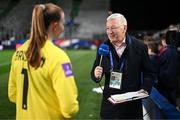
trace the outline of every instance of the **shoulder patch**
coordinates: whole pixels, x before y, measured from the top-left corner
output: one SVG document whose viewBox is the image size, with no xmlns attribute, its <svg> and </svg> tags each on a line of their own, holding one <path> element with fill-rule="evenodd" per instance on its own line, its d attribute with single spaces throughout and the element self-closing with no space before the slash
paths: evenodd
<svg viewBox="0 0 180 120">
<path fill-rule="evenodd" d="M 62 64 L 62 66 L 64 73 L 66 77 L 73 76 L 73 74 L 70 63 L 66 63 Z"/>
</svg>

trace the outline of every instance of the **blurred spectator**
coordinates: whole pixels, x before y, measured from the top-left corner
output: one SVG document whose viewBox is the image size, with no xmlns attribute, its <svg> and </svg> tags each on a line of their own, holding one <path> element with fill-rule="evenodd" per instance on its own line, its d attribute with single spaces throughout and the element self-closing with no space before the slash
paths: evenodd
<svg viewBox="0 0 180 120">
<path fill-rule="evenodd" d="M 166 43 L 169 44 L 173 45 L 177 47 L 180 47 L 180 33 L 179 29 L 175 26 L 174 25 L 170 25 L 167 32 L 166 33 Z"/>
<path fill-rule="evenodd" d="M 167 46 L 166 41 L 166 35 L 162 35 L 160 39 L 160 41 L 159 45 L 163 45 L 161 46 L 166 47 Z"/>
<path fill-rule="evenodd" d="M 156 77 L 154 86 L 157 87 L 157 85 L 158 79 L 157 81 L 158 67 L 159 63 L 158 62 L 158 46 L 160 41 L 154 40 L 152 37 L 148 36 L 144 36 L 144 43 L 147 45 L 148 49 L 148 54 L 153 65 L 154 70 L 156 73 Z"/>
<path fill-rule="evenodd" d="M 178 86 L 178 75 L 179 63 L 178 52 L 175 46 L 174 45 L 174 40 L 170 40 L 168 35 L 170 34 L 167 31 L 166 36 L 166 42 L 167 46 L 163 44 L 162 39 L 159 46 L 159 55 L 158 53 L 159 58 L 159 62 L 158 79 L 158 83 L 157 88 L 160 93 L 165 97 L 167 98 L 169 102 L 175 106 L 176 106 L 176 102 Z"/>
</svg>

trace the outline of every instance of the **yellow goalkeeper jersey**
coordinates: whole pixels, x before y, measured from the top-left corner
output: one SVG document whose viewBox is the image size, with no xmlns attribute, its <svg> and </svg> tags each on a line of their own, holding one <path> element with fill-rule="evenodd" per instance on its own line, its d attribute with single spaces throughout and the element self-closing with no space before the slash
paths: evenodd
<svg viewBox="0 0 180 120">
<path fill-rule="evenodd" d="M 37 120 L 54 119 L 52 120 L 58 119 L 62 119 L 71 118 L 78 112 L 79 108 L 77 99 L 78 93 L 76 85 L 73 74 L 70 60 L 64 51 L 57 47 L 49 40 L 47 40 L 44 46 L 41 50 L 41 64 L 39 68 L 35 69 L 29 65 L 29 68 L 25 54 L 29 44 L 29 39 L 15 52 L 12 58 L 11 69 L 9 78 L 8 89 L 8 94 L 10 101 L 16 103 L 16 119 L 28 120 L 32 120 L 39 119 Z"/>
</svg>

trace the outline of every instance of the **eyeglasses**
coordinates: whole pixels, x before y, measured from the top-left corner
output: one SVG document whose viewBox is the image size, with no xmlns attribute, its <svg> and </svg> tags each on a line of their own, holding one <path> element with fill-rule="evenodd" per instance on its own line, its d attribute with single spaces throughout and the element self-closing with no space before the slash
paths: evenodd
<svg viewBox="0 0 180 120">
<path fill-rule="evenodd" d="M 114 30 L 119 28 L 123 25 L 121 25 L 117 26 L 107 27 L 106 30 L 110 30 L 108 29 Z"/>
</svg>

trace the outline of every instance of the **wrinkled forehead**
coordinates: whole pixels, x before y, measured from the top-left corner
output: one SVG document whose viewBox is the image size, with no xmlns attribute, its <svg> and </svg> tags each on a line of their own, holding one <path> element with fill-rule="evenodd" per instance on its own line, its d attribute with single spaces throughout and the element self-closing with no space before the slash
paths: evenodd
<svg viewBox="0 0 180 120">
<path fill-rule="evenodd" d="M 110 26 L 121 25 L 120 22 L 120 20 L 116 19 L 110 19 L 106 21 L 106 26 Z"/>
</svg>

